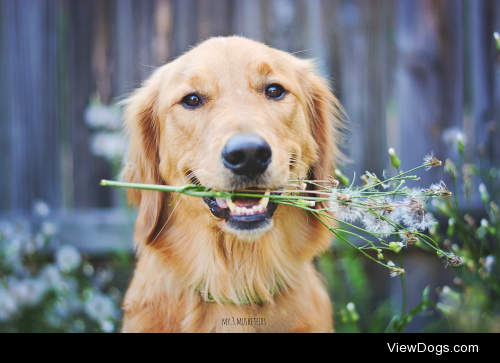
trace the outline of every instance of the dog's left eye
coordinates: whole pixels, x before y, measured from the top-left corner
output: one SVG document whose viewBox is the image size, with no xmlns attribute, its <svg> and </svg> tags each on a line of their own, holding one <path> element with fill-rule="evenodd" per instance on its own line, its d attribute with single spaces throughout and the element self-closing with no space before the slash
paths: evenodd
<svg viewBox="0 0 500 363">
<path fill-rule="evenodd" d="M 182 99 L 182 103 L 187 106 L 190 107 L 194 107 L 199 106 L 202 102 L 202 100 L 198 95 L 194 94 L 189 94 Z"/>
<path fill-rule="evenodd" d="M 280 85 L 276 84 L 272 84 L 268 86 L 267 85 L 265 92 L 266 96 L 267 96 L 274 99 L 278 99 L 282 97 L 285 92 L 284 88 Z"/>
</svg>

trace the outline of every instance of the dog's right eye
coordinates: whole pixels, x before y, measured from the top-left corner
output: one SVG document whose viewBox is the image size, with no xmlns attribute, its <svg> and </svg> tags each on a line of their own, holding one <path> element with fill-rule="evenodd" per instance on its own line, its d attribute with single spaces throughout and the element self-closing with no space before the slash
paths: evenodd
<svg viewBox="0 0 500 363">
<path fill-rule="evenodd" d="M 182 99 L 182 103 L 186 106 L 192 108 L 190 107 L 195 107 L 199 106 L 202 102 L 202 100 L 198 95 L 194 94 L 189 94 Z"/>
</svg>

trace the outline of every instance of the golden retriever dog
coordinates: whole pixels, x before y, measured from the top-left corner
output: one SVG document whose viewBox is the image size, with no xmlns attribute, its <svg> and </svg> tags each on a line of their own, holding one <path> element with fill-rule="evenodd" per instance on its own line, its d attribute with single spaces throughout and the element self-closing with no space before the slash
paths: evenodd
<svg viewBox="0 0 500 363">
<path fill-rule="evenodd" d="M 127 182 L 172 185 L 199 184 L 213 191 L 258 190 L 264 193 L 287 187 L 292 179 L 326 179 L 332 172 L 335 158 L 339 156 L 338 143 L 341 109 L 324 79 L 318 75 L 313 63 L 245 38 L 233 36 L 208 39 L 173 61 L 159 68 L 125 102 L 125 122 L 129 137 L 129 155 L 123 175 Z M 123 332 L 331 332 L 333 328 L 331 300 L 313 264 L 313 258 L 329 247 L 332 235 L 319 221 L 299 208 L 272 203 L 272 198 L 239 198 L 231 200 L 216 198 L 202 198 L 152 191 L 129 189 L 127 198 L 139 208 L 135 229 L 135 239 L 138 246 L 138 260 L 134 276 L 123 302 Z"/>
</svg>

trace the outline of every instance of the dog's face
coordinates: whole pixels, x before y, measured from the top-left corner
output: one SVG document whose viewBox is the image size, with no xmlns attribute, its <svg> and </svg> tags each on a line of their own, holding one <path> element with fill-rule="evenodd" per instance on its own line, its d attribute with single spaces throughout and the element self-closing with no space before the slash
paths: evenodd
<svg viewBox="0 0 500 363">
<path fill-rule="evenodd" d="M 175 185 L 198 184 L 215 191 L 256 190 L 266 193 L 288 186 L 289 180 L 310 177 L 321 179 L 330 174 L 336 152 L 332 121 L 336 120 L 337 103 L 321 78 L 317 76 L 310 62 L 241 37 L 210 39 L 172 62 L 158 69 L 146 83 L 127 100 L 126 116 L 128 129 L 131 135 L 129 154 L 129 166 L 125 171 L 125 180 L 135 182 Z M 185 197 L 182 202 L 194 215 L 203 216 L 208 224 L 216 224 L 219 230 L 249 241 L 260 237 L 273 228 L 273 217 L 278 205 L 269 202 L 269 198 L 240 198 L 233 200 Z M 155 230 L 158 220 L 168 207 L 160 193 L 131 191 L 128 196 L 141 207 L 135 233 L 139 239 L 149 239 Z"/>
</svg>

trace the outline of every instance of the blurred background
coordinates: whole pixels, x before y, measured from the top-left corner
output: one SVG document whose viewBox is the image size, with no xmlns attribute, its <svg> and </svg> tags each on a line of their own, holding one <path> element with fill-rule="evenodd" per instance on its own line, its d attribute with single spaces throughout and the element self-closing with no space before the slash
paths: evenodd
<svg viewBox="0 0 500 363">
<path fill-rule="evenodd" d="M 422 164 L 423 157 L 432 151 L 441 160 L 460 160 L 463 183 L 456 192 L 475 224 L 467 225 L 479 240 L 477 229 L 485 215 L 491 223 L 498 223 L 477 192 L 479 183 L 486 183 L 490 200 L 498 204 L 500 151 L 498 131 L 500 116 L 500 73 L 493 31 L 500 31 L 500 0 L 0 0 L 0 331 L 117 331 L 120 327 L 120 303 L 134 267 L 133 236 L 134 209 L 127 209 L 123 191 L 99 186 L 100 179 L 117 179 L 127 144 L 120 132 L 120 109 L 118 104 L 154 70 L 210 36 L 242 35 L 305 58 L 316 58 L 322 74 L 330 80 L 336 95 L 342 102 L 349 120 L 344 149 L 352 162 L 342 167 L 343 173 L 359 182 L 366 169 L 381 176 L 384 169 L 390 169 L 389 147 L 394 147 L 406 170 Z M 334 303 L 337 331 L 383 331 L 402 303 L 401 281 L 342 245 L 334 242 L 331 250 L 316 262 L 328 281 Z M 452 267 L 445 268 L 434 254 L 413 247 L 405 250 L 408 308 L 419 303 L 425 286 L 429 286 L 429 299 L 443 303 L 443 287 L 462 288 Z M 443 309 L 433 309 L 412 319 L 405 331 L 475 331 L 473 327 L 444 319 Z M 452 186 L 451 176 L 439 168 L 417 174 L 422 178 L 418 185 L 424 187 L 441 180 Z M 435 211 L 444 235 L 450 217 Z M 460 238 L 451 234 L 444 242 L 461 244 Z M 494 229 L 491 244 L 499 251 Z M 500 330 L 500 320 L 490 330 Z M 485 283 L 487 292 L 492 282 Z"/>
</svg>

